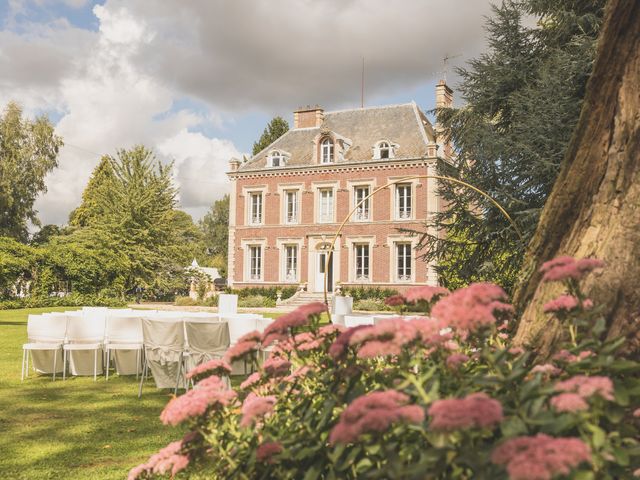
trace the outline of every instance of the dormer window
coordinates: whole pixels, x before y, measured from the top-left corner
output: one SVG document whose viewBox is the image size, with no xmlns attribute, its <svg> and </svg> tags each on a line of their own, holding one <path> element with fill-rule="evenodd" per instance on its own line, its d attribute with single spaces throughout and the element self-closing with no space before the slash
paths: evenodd
<svg viewBox="0 0 640 480">
<path fill-rule="evenodd" d="M 321 163 L 325 164 L 333 162 L 334 158 L 334 144 L 331 138 L 326 137 L 321 143 Z"/>
<path fill-rule="evenodd" d="M 394 145 L 387 141 L 379 141 L 374 148 L 374 159 L 388 159 L 393 158 L 394 151 Z"/>
<path fill-rule="evenodd" d="M 272 151 L 269 157 L 269 162 L 271 167 L 280 167 L 285 165 L 285 157 L 283 153 L 279 151 Z"/>
</svg>

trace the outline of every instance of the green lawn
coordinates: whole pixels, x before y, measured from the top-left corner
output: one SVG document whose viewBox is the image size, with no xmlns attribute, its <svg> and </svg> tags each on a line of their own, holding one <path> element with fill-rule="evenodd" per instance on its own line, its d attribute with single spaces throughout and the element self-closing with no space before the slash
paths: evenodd
<svg viewBox="0 0 640 480">
<path fill-rule="evenodd" d="M 158 417 L 170 396 L 167 392 L 155 390 L 152 381 L 147 382 L 141 401 L 137 397 L 137 383 L 134 377 L 111 377 L 107 383 L 102 376 L 95 383 L 91 377 L 75 377 L 53 382 L 50 376 L 37 376 L 32 373 L 24 382 L 20 382 L 22 345 L 26 340 L 26 323 L 28 314 L 57 310 L 52 308 L 0 311 L 0 418 L 0 478 L 16 480 L 65 479 L 123 479 L 131 467 L 146 460 L 148 456 L 171 441 L 181 437 L 182 430 L 163 426 Z"/>
</svg>

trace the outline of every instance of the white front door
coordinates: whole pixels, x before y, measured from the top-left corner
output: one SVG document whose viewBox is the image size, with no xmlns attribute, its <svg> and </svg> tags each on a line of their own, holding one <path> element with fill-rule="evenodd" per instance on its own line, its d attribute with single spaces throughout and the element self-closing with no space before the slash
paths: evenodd
<svg viewBox="0 0 640 480">
<path fill-rule="evenodd" d="M 328 253 L 329 252 L 316 252 L 316 258 L 314 290 L 316 292 L 324 292 L 325 275 L 325 271 Z M 333 260 L 332 257 L 328 266 L 327 278 L 328 286 L 328 291 L 332 291 L 332 286 L 333 282 L 332 275 L 332 266 Z"/>
</svg>

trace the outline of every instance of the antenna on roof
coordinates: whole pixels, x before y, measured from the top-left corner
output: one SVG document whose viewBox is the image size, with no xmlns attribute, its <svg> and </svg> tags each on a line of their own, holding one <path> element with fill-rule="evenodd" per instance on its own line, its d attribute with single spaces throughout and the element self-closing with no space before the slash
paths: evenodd
<svg viewBox="0 0 640 480">
<path fill-rule="evenodd" d="M 362 67 L 361 86 L 361 108 L 364 108 L 364 91 L 365 71 L 365 60 L 363 56 L 362 61 Z"/>
<path fill-rule="evenodd" d="M 453 55 L 446 54 L 443 58 L 443 72 L 442 70 L 444 84 L 445 83 L 446 85 L 446 77 L 448 69 L 448 61 L 451 59 L 456 58 L 461 56 L 461 54 L 457 54 Z"/>
</svg>

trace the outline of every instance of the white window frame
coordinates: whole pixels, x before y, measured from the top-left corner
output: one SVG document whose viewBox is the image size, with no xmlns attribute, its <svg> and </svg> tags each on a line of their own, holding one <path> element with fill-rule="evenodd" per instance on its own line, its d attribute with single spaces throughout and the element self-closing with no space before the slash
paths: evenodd
<svg viewBox="0 0 640 480">
<path fill-rule="evenodd" d="M 283 152 L 282 152 L 278 150 L 275 150 L 270 153 L 269 158 L 269 166 L 273 168 L 275 168 L 282 167 L 286 165 L 286 158 Z M 275 161 L 277 158 L 278 164 L 279 165 L 275 165 Z"/>
<path fill-rule="evenodd" d="M 250 186 L 243 187 L 242 192 L 244 199 L 245 211 L 244 215 L 245 219 L 245 225 L 250 226 L 265 225 L 265 215 L 266 213 L 265 202 L 267 191 L 267 186 L 261 185 L 252 185 Z M 259 223 L 254 222 L 252 206 L 252 199 L 254 194 L 261 194 L 262 197 L 261 202 L 262 209 Z"/>
<path fill-rule="evenodd" d="M 399 183 L 394 186 L 394 216 L 395 220 L 410 220 L 414 218 L 415 208 L 415 197 L 413 184 L 408 182 L 409 183 Z M 401 201 L 401 191 L 408 192 L 409 194 L 409 207 L 406 206 L 406 196 L 404 202 Z M 401 210 L 401 203 L 404 203 L 404 208 Z"/>
<path fill-rule="evenodd" d="M 348 249 L 349 256 L 348 261 L 348 279 L 350 283 L 373 283 L 374 254 L 375 236 L 371 235 L 367 236 L 348 237 L 346 240 L 346 245 Z M 368 276 L 358 276 L 357 268 L 358 264 L 357 253 L 358 246 L 366 246 L 368 249 Z"/>
<path fill-rule="evenodd" d="M 276 241 L 277 246 L 280 253 L 280 266 L 279 277 L 281 283 L 299 283 L 301 276 L 302 254 L 302 250 L 304 243 L 304 239 L 300 238 L 278 238 Z M 288 270 L 287 248 L 295 247 L 297 256 L 296 263 L 296 271 L 294 276 L 290 276 L 290 272 Z"/>
<path fill-rule="evenodd" d="M 263 267 L 264 263 L 263 249 L 261 245 L 249 245 L 249 256 L 248 254 L 249 263 L 248 267 L 249 273 L 249 279 L 252 281 L 261 281 L 263 277 L 264 269 Z"/>
<path fill-rule="evenodd" d="M 415 236 L 411 236 L 404 234 L 394 234 L 388 236 L 386 245 L 389 250 L 389 283 L 416 283 L 418 263 L 416 260 L 416 250 L 418 243 L 418 238 Z M 398 244 L 408 244 L 410 249 L 410 274 L 409 278 L 401 278 L 398 274 L 399 269 L 398 260 Z"/>
<path fill-rule="evenodd" d="M 300 223 L 300 189 L 288 189 L 284 191 L 284 195 L 283 199 L 284 205 L 284 224 L 296 224 Z M 294 195 L 294 199 L 293 203 L 289 203 L 290 195 Z M 292 206 L 292 211 L 290 210 L 289 206 Z"/>
<path fill-rule="evenodd" d="M 393 247 L 395 259 L 394 266 L 394 275 L 397 282 L 411 282 L 414 276 L 413 263 L 413 247 L 411 242 L 401 241 L 393 242 Z M 407 262 L 407 248 L 408 250 L 408 265 Z"/>
<path fill-rule="evenodd" d="M 264 224 L 264 196 L 263 192 L 251 192 L 249 195 L 249 225 L 260 225 Z M 255 207 L 259 207 L 256 209 L 259 211 L 254 211 Z"/>
<path fill-rule="evenodd" d="M 329 137 L 325 137 L 321 140 L 320 147 L 320 164 L 329 164 L 334 163 L 335 155 L 335 143 L 333 139 Z"/>
<path fill-rule="evenodd" d="M 353 200 L 353 205 L 352 209 L 357 207 L 354 213 L 352 220 L 358 222 L 370 222 L 372 217 L 371 212 L 372 197 L 367 198 L 371 193 L 371 186 L 368 184 L 361 184 L 359 185 L 354 185 L 352 190 Z M 366 193 L 359 195 L 359 191 L 366 190 Z M 366 199 L 362 205 L 358 207 L 359 203 L 366 198 Z"/>
<path fill-rule="evenodd" d="M 354 268 L 353 273 L 354 281 L 357 283 L 362 283 L 371 282 L 371 247 L 369 243 L 354 243 L 353 248 L 353 254 L 354 260 L 353 264 Z M 363 270 L 360 273 L 359 270 Z"/>
<path fill-rule="evenodd" d="M 335 221 L 336 202 L 335 201 L 335 188 L 331 187 L 320 187 L 317 194 L 318 202 L 318 223 L 334 223 Z M 323 212 L 323 206 L 328 206 L 325 204 L 329 202 L 323 202 L 323 194 L 330 192 L 330 196 L 325 197 L 330 198 L 330 212 Z"/>
<path fill-rule="evenodd" d="M 243 259 L 244 257 L 243 266 L 243 281 L 246 283 L 253 283 L 264 282 L 265 272 L 265 260 L 267 243 L 267 239 L 258 239 L 253 238 L 241 240 L 241 247 L 244 252 Z M 252 247 L 259 247 L 261 263 L 260 268 L 259 277 L 255 278 L 252 278 Z"/>
<path fill-rule="evenodd" d="M 395 158 L 395 150 L 397 145 L 387 140 L 382 140 L 377 142 L 373 148 L 373 155 L 374 159 L 379 160 L 386 160 Z M 382 154 L 384 150 L 387 150 L 387 155 L 385 158 Z"/>
</svg>

